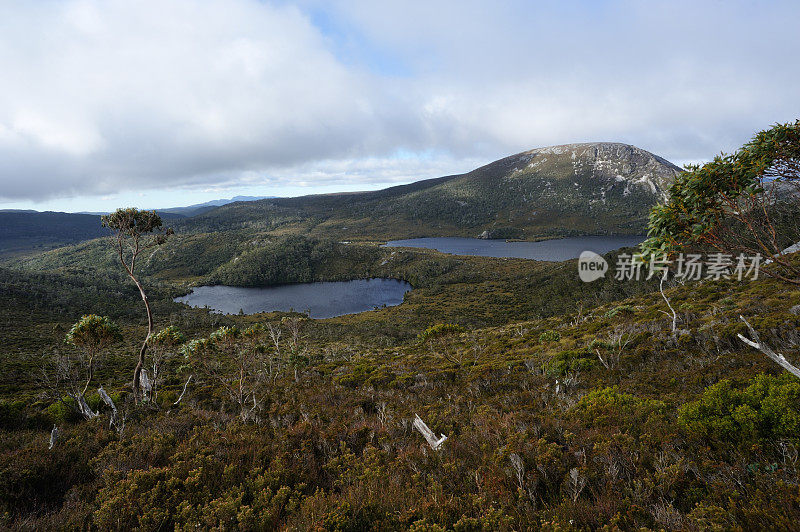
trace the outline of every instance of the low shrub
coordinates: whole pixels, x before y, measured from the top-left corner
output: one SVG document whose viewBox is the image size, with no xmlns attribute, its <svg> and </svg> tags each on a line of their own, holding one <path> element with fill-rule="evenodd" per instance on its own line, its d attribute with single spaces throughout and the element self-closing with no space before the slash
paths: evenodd
<svg viewBox="0 0 800 532">
<path fill-rule="evenodd" d="M 619 314 L 632 314 L 635 312 L 635 308 L 630 305 L 619 305 L 605 313 L 605 317 L 611 318 Z"/>
<path fill-rule="evenodd" d="M 678 420 L 681 427 L 691 433 L 713 441 L 734 443 L 744 445 L 780 439 L 788 439 L 800 443 L 800 381 L 788 374 L 783 374 L 779 378 L 760 373 L 745 389 L 736 389 L 730 380 L 724 380 L 706 389 L 698 400 L 683 405 L 679 411 Z"/>
<path fill-rule="evenodd" d="M 418 336 L 419 341 L 424 343 L 426 341 L 430 339 L 459 334 L 465 329 L 457 324 L 439 324 L 429 327 Z"/>
<path fill-rule="evenodd" d="M 558 331 L 550 330 L 546 330 L 539 335 L 539 343 L 556 342 L 561 339 L 561 335 Z"/>
</svg>

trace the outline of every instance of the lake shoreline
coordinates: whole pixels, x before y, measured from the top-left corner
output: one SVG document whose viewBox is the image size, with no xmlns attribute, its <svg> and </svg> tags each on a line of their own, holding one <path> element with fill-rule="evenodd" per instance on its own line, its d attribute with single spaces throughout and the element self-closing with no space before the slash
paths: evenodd
<svg viewBox="0 0 800 532">
<path fill-rule="evenodd" d="M 188 294 L 174 298 L 173 301 L 197 308 L 208 308 L 214 312 L 228 315 L 241 314 L 249 315 L 270 312 L 300 312 L 313 319 L 326 319 L 351 314 L 355 314 L 402 304 L 406 293 L 410 292 L 414 287 L 405 280 L 386 278 L 369 278 L 346 281 L 324 281 L 308 283 L 294 283 L 263 287 L 247 287 L 220 285 L 206 285 L 196 287 Z"/>
</svg>

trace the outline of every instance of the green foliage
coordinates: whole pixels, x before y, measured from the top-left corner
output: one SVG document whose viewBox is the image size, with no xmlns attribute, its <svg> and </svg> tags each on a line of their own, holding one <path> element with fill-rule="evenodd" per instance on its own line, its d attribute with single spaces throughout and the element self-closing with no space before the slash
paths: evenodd
<svg viewBox="0 0 800 532">
<path fill-rule="evenodd" d="M 769 443 L 782 439 L 800 442 L 800 382 L 796 377 L 786 374 L 777 377 L 761 374 L 756 376 L 745 389 L 736 389 L 730 380 L 724 380 L 706 389 L 700 398 L 681 407 L 678 416 L 679 424 L 689 432 L 721 444 L 733 443 L 748 444 L 759 442 Z"/>
<path fill-rule="evenodd" d="M 208 337 L 194 339 L 182 345 L 179 351 L 188 359 L 202 360 L 212 355 L 218 356 L 221 349 L 229 354 L 236 349 L 239 340 L 242 336 L 241 330 L 235 326 L 222 326 L 212 332 Z"/>
<path fill-rule="evenodd" d="M 572 414 L 579 418 L 582 422 L 594 427 L 618 427 L 632 434 L 637 435 L 651 430 L 655 431 L 658 426 L 666 421 L 665 417 L 667 410 L 666 405 L 661 401 L 640 398 L 631 394 L 622 392 L 615 386 L 592 390 L 583 397 L 572 410 Z"/>
<path fill-rule="evenodd" d="M 71 344 L 91 351 L 95 351 L 106 348 L 123 339 L 120 328 L 107 317 L 92 314 L 83 316 L 70 330 L 66 335 L 66 341 Z"/>
<path fill-rule="evenodd" d="M 154 334 L 150 339 L 148 343 L 152 346 L 157 346 L 167 348 L 174 348 L 183 344 L 187 341 L 186 335 L 175 326 L 169 326 Z"/>
<path fill-rule="evenodd" d="M 608 311 L 605 315 L 607 318 L 611 318 L 619 314 L 623 313 L 627 314 L 631 314 L 635 312 L 635 308 L 630 305 L 619 305 Z"/>
<path fill-rule="evenodd" d="M 154 211 L 140 211 L 135 208 L 119 208 L 113 213 L 101 217 L 102 226 L 113 230 L 126 236 L 137 239 L 143 235 L 157 230 L 162 227 L 162 221 L 160 216 Z"/>
<path fill-rule="evenodd" d="M 55 402 L 47 406 L 45 413 L 47 419 L 51 422 L 56 425 L 78 421 L 80 418 L 76 412 L 77 408 L 72 398 L 65 398 L 63 401 Z"/>
<path fill-rule="evenodd" d="M 710 247 L 731 253 L 742 251 L 757 252 L 767 255 L 778 253 L 782 247 L 795 242 L 793 234 L 782 234 L 781 229 L 790 229 L 796 234 L 796 220 L 788 220 L 790 228 L 780 222 L 780 210 L 783 199 L 791 204 L 791 212 L 796 215 L 798 198 L 791 193 L 798 179 L 797 169 L 800 159 L 800 120 L 793 123 L 778 124 L 767 130 L 757 133 L 752 140 L 731 155 L 722 154 L 702 166 L 692 165 L 678 177 L 669 189 L 669 199 L 665 204 L 655 206 L 651 212 L 647 240 L 641 245 L 645 255 L 659 257 L 686 249 Z"/>
<path fill-rule="evenodd" d="M 19 271 L 0 267 L 0 298 L 5 312 L 12 312 L 16 309 L 24 309 L 29 313 L 34 312 L 51 316 L 60 322 L 73 322 L 90 313 L 108 316 L 114 320 L 129 319 L 139 316 L 141 312 L 137 305 L 139 296 L 138 290 L 122 271 L 117 271 L 113 261 L 108 261 L 108 268 L 100 272 L 87 265 L 82 265 L 61 269 L 49 263 L 42 266 L 44 271 Z M 172 305 L 170 298 L 179 295 L 179 291 L 162 283 L 151 283 L 150 292 L 154 307 L 160 310 Z"/>
<path fill-rule="evenodd" d="M 564 376 L 568 374 L 590 369 L 596 364 L 597 359 L 592 353 L 585 349 L 576 349 L 574 350 L 566 350 L 556 353 L 547 365 L 546 369 L 550 375 Z"/>
<path fill-rule="evenodd" d="M 223 326 L 213 332 L 209 336 L 209 340 L 213 343 L 219 344 L 233 342 L 241 336 L 241 331 L 236 327 Z"/>
<path fill-rule="evenodd" d="M 211 343 L 208 338 L 197 338 L 199 339 L 194 339 L 185 344 L 181 348 L 181 353 L 188 359 L 194 357 L 200 356 L 202 352 L 210 347 Z"/>
<path fill-rule="evenodd" d="M 418 340 L 423 343 L 431 339 L 454 335 L 464 332 L 464 328 L 458 325 L 446 323 L 448 324 L 437 324 L 427 328 L 423 332 L 418 335 Z"/>
<path fill-rule="evenodd" d="M 546 330 L 539 334 L 538 339 L 539 343 L 544 343 L 557 342 L 561 339 L 561 335 L 558 331 L 552 330 Z"/>
<path fill-rule="evenodd" d="M 243 252 L 234 260 L 223 265 L 211 274 L 209 282 L 237 286 L 267 286 L 292 283 L 348 279 L 361 269 L 362 265 L 374 263 L 381 254 L 377 248 L 355 245 L 346 245 L 334 241 L 296 236 L 292 236 L 276 240 Z"/>
</svg>

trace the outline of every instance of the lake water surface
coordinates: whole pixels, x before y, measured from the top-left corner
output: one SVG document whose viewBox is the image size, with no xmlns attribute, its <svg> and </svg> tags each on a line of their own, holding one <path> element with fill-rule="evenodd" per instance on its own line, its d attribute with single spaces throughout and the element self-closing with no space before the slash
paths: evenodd
<svg viewBox="0 0 800 532">
<path fill-rule="evenodd" d="M 241 310 L 246 314 L 275 311 L 290 311 L 307 312 L 310 318 L 321 319 L 371 310 L 377 307 L 398 305 L 403 302 L 403 295 L 412 289 L 411 285 L 403 280 L 374 278 L 341 282 L 322 282 L 286 285 L 262 288 L 225 286 L 221 285 L 196 287 L 190 294 L 175 299 L 176 302 L 182 302 L 194 307 L 208 307 L 217 312 L 235 314 Z"/>
<path fill-rule="evenodd" d="M 520 258 L 550 261 L 563 261 L 579 257 L 580 253 L 587 250 L 602 254 L 619 248 L 638 245 L 644 240 L 645 236 L 588 236 L 546 240 L 535 242 L 507 242 L 503 240 L 491 240 L 472 238 L 445 237 L 423 238 L 390 241 L 385 246 L 392 247 L 410 247 L 434 249 L 444 253 L 460 255 L 470 255 L 507 258 Z"/>
</svg>

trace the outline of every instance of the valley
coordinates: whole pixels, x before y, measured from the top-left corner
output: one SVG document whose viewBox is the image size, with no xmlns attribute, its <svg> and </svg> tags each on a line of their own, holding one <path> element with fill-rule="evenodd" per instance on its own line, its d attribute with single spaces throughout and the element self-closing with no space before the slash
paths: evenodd
<svg viewBox="0 0 800 532">
<path fill-rule="evenodd" d="M 457 1 L 137 0 L 0 3 L 0 531 L 242 532 L 800 532 L 800 67 L 800 2 Z"/>
<path fill-rule="evenodd" d="M 767 276 L 745 282 L 725 278 L 691 281 L 615 278 L 614 265 L 638 252 L 650 208 L 662 200 L 679 171 L 661 159 L 626 145 L 602 143 L 531 150 L 469 173 L 375 192 L 233 203 L 191 216 L 162 220 L 176 232 L 139 255 L 135 271 L 148 296 L 155 323 L 144 368 L 152 380 L 146 402 L 134 400 L 130 375 L 148 326 L 139 291 L 120 264 L 112 236 L 90 239 L 46 251 L 15 253 L 0 264 L 0 301 L 3 371 L 0 377 L 0 492 L 3 525 L 12 528 L 183 528 L 333 530 L 392 529 L 441 530 L 597 529 L 610 524 L 620 529 L 791 528 L 800 512 L 796 489 L 800 383 L 736 336 L 751 334 L 740 315 L 792 361 L 797 359 L 800 289 Z M 393 304 L 318 320 L 298 308 L 266 313 L 244 303 L 251 291 L 301 290 L 316 283 L 362 282 L 386 278 L 403 289 Z M 84 399 L 92 416 L 82 415 L 63 369 L 81 360 L 81 345 L 65 342 L 87 315 L 107 316 L 119 331 L 99 352 Z M 422 237 L 478 237 L 485 231 L 510 239 L 541 240 L 553 261 L 504 256 L 496 250 L 448 253 L 386 240 Z M 611 272 L 591 284 L 580 281 L 575 249 L 599 242 Z M 181 304 L 206 289 L 224 291 L 226 314 Z M 433 449 L 412 424 L 417 414 L 441 442 Z M 502 248 L 531 242 L 477 241 Z"/>
</svg>

